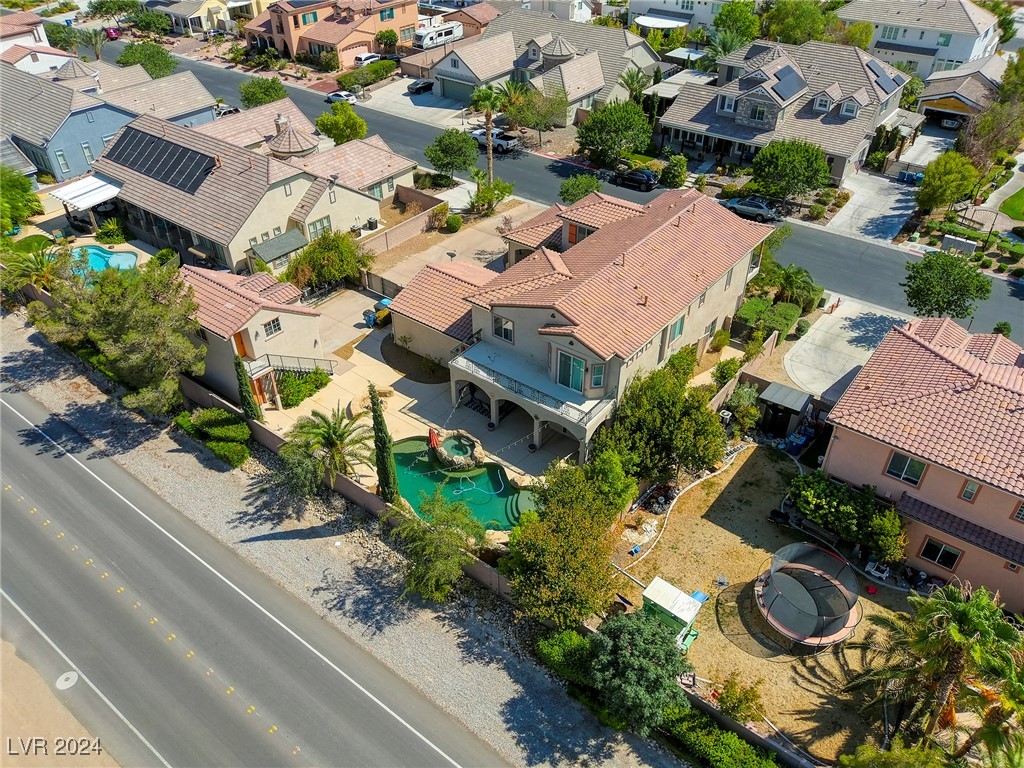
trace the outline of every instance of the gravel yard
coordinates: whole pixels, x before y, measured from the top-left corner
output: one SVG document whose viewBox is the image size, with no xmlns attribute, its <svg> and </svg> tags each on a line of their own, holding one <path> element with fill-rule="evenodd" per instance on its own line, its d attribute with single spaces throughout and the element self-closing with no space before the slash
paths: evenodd
<svg viewBox="0 0 1024 768">
<path fill-rule="evenodd" d="M 401 599 L 400 555 L 379 537 L 377 522 L 346 506 L 339 497 L 298 510 L 266 485 L 267 465 L 276 459 L 257 448 L 253 460 L 240 470 L 226 471 L 196 443 L 179 432 L 158 429 L 115 406 L 83 375 L 85 366 L 49 344 L 25 322 L 23 312 L 2 317 L 3 381 L 23 388 L 86 438 L 72 448 L 92 456 L 109 456 L 188 517 L 281 584 L 464 723 L 514 765 L 679 765 L 679 761 L 652 743 L 603 728 L 528 656 L 533 627 L 517 620 L 509 606 L 473 584 L 467 584 L 449 606 L 439 608 Z"/>
</svg>

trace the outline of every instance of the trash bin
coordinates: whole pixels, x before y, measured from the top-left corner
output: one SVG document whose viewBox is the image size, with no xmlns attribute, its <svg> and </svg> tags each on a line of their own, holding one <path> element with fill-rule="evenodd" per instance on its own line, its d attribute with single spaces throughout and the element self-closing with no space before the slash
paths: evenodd
<svg viewBox="0 0 1024 768">
<path fill-rule="evenodd" d="M 376 313 L 373 309 L 368 309 L 363 312 L 364 323 L 365 323 L 367 327 L 374 327 L 376 318 Z"/>
<path fill-rule="evenodd" d="M 367 228 L 372 231 L 378 229 L 378 219 L 375 217 L 369 217 L 367 221 Z"/>
<path fill-rule="evenodd" d="M 897 178 L 898 182 L 903 183 L 907 181 L 907 171 L 900 171 Z"/>
</svg>

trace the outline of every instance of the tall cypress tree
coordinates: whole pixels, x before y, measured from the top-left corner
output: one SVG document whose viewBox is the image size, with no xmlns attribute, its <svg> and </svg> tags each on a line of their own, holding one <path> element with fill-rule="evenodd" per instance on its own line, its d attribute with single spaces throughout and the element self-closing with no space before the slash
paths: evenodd
<svg viewBox="0 0 1024 768">
<path fill-rule="evenodd" d="M 384 418 L 382 403 L 375 385 L 371 383 L 369 389 L 374 437 L 374 447 L 376 466 L 378 478 L 378 495 L 387 503 L 394 504 L 399 498 L 399 492 L 396 467 L 392 447 L 392 440 Z"/>
<path fill-rule="evenodd" d="M 244 362 L 240 356 L 235 355 L 234 360 L 235 369 L 238 385 L 241 409 L 246 418 L 253 420 L 263 422 L 262 410 L 257 403 L 251 387 L 249 384 L 249 378 L 245 367 Z"/>
</svg>

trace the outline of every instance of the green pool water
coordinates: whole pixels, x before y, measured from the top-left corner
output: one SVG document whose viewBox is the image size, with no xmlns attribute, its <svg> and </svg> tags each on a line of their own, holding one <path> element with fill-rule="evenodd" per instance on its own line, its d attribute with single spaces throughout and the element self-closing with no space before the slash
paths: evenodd
<svg viewBox="0 0 1024 768">
<path fill-rule="evenodd" d="M 431 456 L 426 438 L 408 438 L 393 445 L 400 492 L 416 508 L 423 494 L 432 495 L 437 484 L 443 483 L 442 492 L 446 499 L 467 504 L 475 517 L 490 530 L 510 530 L 518 521 L 521 512 L 534 508 L 532 494 L 514 489 L 500 464 L 486 463 L 471 470 L 453 471 L 442 468 Z"/>
</svg>

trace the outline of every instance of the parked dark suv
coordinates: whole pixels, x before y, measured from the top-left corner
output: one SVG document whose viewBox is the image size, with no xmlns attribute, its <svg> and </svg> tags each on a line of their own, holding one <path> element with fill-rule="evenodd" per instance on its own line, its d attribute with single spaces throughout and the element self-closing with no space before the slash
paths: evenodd
<svg viewBox="0 0 1024 768">
<path fill-rule="evenodd" d="M 621 186 L 630 186 L 645 192 L 658 186 L 659 178 L 653 171 L 646 169 L 633 169 L 635 170 L 621 171 L 616 172 L 613 177 L 613 184 Z"/>
</svg>

